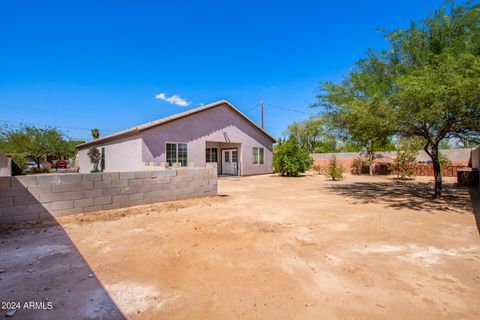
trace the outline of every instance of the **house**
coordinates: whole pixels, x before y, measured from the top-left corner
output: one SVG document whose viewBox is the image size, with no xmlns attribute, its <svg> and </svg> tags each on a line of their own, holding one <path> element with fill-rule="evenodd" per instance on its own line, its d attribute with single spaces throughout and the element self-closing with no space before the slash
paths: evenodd
<svg viewBox="0 0 480 320">
<path fill-rule="evenodd" d="M 253 122 L 227 101 L 220 101 L 138 126 L 85 143 L 77 146 L 78 154 L 79 172 L 84 173 L 90 172 L 93 167 L 87 154 L 90 147 L 96 147 L 102 152 L 100 167 L 105 172 L 137 171 L 141 170 L 162 169 L 170 167 L 204 166 L 206 162 L 218 162 L 218 173 L 224 175 L 248 175 L 272 173 L 272 144 L 276 141 L 266 131 Z"/>
</svg>

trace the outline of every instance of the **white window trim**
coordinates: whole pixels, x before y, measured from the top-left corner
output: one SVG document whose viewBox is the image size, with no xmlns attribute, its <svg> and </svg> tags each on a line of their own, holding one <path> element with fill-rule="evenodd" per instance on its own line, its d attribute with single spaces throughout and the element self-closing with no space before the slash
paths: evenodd
<svg viewBox="0 0 480 320">
<path fill-rule="evenodd" d="M 252 165 L 264 165 L 265 161 L 265 148 L 263 147 L 252 147 Z M 263 163 L 260 163 L 260 149 L 263 149 Z M 255 159 L 254 153 L 254 149 L 257 149 L 257 158 Z M 256 160 L 256 164 L 255 162 Z"/>
<path fill-rule="evenodd" d="M 168 162 L 167 153 L 167 144 L 175 144 L 176 146 L 176 159 L 175 163 L 179 163 L 178 158 L 178 144 L 185 144 L 187 147 L 187 167 L 188 165 L 188 157 L 189 159 L 188 150 L 188 143 L 186 142 L 172 142 L 169 141 L 165 142 L 165 162 L 169 163 Z"/>
</svg>

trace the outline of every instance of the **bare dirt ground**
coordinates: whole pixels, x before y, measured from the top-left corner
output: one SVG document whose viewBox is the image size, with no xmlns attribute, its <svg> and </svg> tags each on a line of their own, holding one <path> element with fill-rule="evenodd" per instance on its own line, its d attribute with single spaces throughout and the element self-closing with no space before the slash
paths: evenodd
<svg viewBox="0 0 480 320">
<path fill-rule="evenodd" d="M 18 319 L 221 319 L 480 319 L 480 238 L 471 200 L 478 210 L 478 190 L 456 189 L 447 182 L 445 200 L 430 203 L 431 178 L 418 178 L 413 182 L 399 182 L 383 177 L 348 176 L 345 181 L 333 183 L 320 176 L 289 178 L 270 175 L 219 180 L 219 197 L 187 200 L 62 218 L 55 226 L 38 226 L 24 230 L 2 230 L 0 260 L 0 301 L 20 301 L 22 305 L 14 316 Z M 53 310 L 29 310 L 22 306 L 25 301 L 52 302 Z"/>
</svg>

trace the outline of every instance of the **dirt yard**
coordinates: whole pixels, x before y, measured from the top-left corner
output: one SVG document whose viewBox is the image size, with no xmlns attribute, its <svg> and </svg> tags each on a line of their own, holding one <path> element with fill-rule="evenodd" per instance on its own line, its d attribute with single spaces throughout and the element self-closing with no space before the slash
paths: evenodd
<svg viewBox="0 0 480 320">
<path fill-rule="evenodd" d="M 288 179 L 271 175 L 219 180 L 219 197 L 188 200 L 64 218 L 59 221 L 59 225 L 2 231 L 0 258 L 0 302 L 21 302 L 14 319 L 212 319 L 480 319 L 480 236 L 470 200 L 471 195 L 478 207 L 478 196 L 468 189 L 457 189 L 447 183 L 445 200 L 432 203 L 429 199 L 431 179 L 419 177 L 416 182 L 400 183 L 388 178 L 348 176 L 344 182 L 330 182 L 320 175 Z M 36 302 L 25 309 L 24 302 Z"/>
</svg>

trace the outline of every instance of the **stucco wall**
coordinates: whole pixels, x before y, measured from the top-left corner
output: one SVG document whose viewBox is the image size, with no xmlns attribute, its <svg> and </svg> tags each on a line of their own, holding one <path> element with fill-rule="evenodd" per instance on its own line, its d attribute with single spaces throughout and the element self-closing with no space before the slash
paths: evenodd
<svg viewBox="0 0 480 320">
<path fill-rule="evenodd" d="M 8 224 L 51 219 L 59 216 L 119 208 L 188 198 L 217 195 L 217 175 L 216 166 L 209 164 L 204 168 L 188 168 L 170 169 L 158 171 L 119 172 L 84 174 L 50 174 L 8 177 L 0 177 L 0 224 Z"/>
<path fill-rule="evenodd" d="M 205 154 L 206 142 L 231 143 L 240 143 L 239 157 L 241 160 L 241 174 L 246 175 L 266 173 L 272 173 L 272 155 L 271 140 L 237 113 L 227 106 L 219 106 L 214 108 L 182 118 L 142 132 L 141 135 L 143 143 L 142 152 L 143 162 L 166 162 L 165 147 L 165 142 L 183 142 L 188 144 L 188 162 L 205 163 Z M 252 147 L 264 147 L 264 165 L 253 165 L 252 156 Z"/>
<path fill-rule="evenodd" d="M 0 154 L 0 177 L 11 176 L 11 170 L 12 172 L 11 163 L 11 159 L 3 154 Z"/>
<path fill-rule="evenodd" d="M 142 144 L 139 136 L 134 136 L 109 142 L 96 146 L 100 151 L 103 146 L 105 149 L 105 167 L 104 172 L 136 171 L 143 170 L 144 164 L 142 160 Z M 90 162 L 87 154 L 89 148 L 79 151 L 79 173 L 89 173 L 93 166 Z"/>
</svg>

